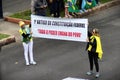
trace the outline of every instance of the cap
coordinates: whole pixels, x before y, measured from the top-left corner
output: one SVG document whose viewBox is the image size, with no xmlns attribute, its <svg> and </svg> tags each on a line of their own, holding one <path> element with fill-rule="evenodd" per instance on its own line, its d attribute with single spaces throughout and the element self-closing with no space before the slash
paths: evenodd
<svg viewBox="0 0 120 80">
<path fill-rule="evenodd" d="M 92 2 L 92 0 L 87 0 L 88 2 Z"/>
<path fill-rule="evenodd" d="M 26 24 L 22 21 L 19 21 L 19 26 L 21 27 Z"/>
</svg>

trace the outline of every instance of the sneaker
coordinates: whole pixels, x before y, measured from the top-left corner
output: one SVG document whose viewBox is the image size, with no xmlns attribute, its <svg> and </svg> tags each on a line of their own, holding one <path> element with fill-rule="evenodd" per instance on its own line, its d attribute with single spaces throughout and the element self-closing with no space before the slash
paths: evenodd
<svg viewBox="0 0 120 80">
<path fill-rule="evenodd" d="M 31 64 L 27 63 L 26 62 L 26 66 L 29 66 Z"/>
<path fill-rule="evenodd" d="M 74 16 L 68 15 L 68 18 L 72 18 Z"/>
<path fill-rule="evenodd" d="M 86 73 L 88 75 L 92 75 L 93 73 L 94 72 L 90 71 Z"/>
<path fill-rule="evenodd" d="M 33 65 L 34 65 L 38 64 L 34 61 L 32 62 L 29 63 Z"/>
<path fill-rule="evenodd" d="M 83 10 L 78 11 L 81 13 L 84 13 Z"/>
<path fill-rule="evenodd" d="M 51 14 L 51 17 L 54 17 L 54 14 Z"/>
<path fill-rule="evenodd" d="M 100 75 L 99 72 L 97 72 L 95 76 L 97 79 Z"/>
</svg>

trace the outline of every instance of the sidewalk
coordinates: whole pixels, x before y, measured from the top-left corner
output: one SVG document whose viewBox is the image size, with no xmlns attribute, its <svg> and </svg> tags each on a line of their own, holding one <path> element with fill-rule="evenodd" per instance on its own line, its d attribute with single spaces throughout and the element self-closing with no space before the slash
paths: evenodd
<svg viewBox="0 0 120 80">
<path fill-rule="evenodd" d="M 0 33 L 7 34 L 8 34 L 15 37 L 16 41 L 16 42 L 20 41 L 20 37 L 19 32 L 18 33 L 19 28 L 18 24 L 13 23 L 2 20 L 1 22 L 0 20 Z"/>
</svg>

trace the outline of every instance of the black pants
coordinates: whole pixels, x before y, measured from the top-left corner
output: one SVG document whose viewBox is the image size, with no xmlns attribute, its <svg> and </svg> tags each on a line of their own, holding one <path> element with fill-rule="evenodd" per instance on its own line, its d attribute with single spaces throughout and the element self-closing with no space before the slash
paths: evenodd
<svg viewBox="0 0 120 80">
<path fill-rule="evenodd" d="M 60 11 L 61 1 L 57 0 L 54 0 L 51 4 L 50 10 L 50 14 L 53 14 L 55 18 L 56 17 L 60 17 Z"/>
<path fill-rule="evenodd" d="M 90 65 L 90 70 L 93 71 L 94 64 L 95 64 L 96 70 L 96 72 L 99 72 L 99 68 L 98 59 L 98 53 L 88 52 L 88 54 Z"/>
<path fill-rule="evenodd" d="M 41 8 L 35 10 L 35 15 L 42 16 L 46 16 L 46 9 L 39 9 Z"/>
<path fill-rule="evenodd" d="M 97 5 L 99 2 L 99 0 L 96 0 Z"/>
<path fill-rule="evenodd" d="M 79 0 L 79 9 L 81 9 L 82 1 L 83 0 Z"/>
</svg>

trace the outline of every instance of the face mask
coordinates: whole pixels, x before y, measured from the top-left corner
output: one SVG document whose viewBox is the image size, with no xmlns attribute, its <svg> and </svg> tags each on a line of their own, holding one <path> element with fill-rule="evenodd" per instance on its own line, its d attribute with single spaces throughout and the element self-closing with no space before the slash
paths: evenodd
<svg viewBox="0 0 120 80">
<path fill-rule="evenodd" d="M 20 28 L 25 29 L 24 25 L 23 27 Z"/>
</svg>

